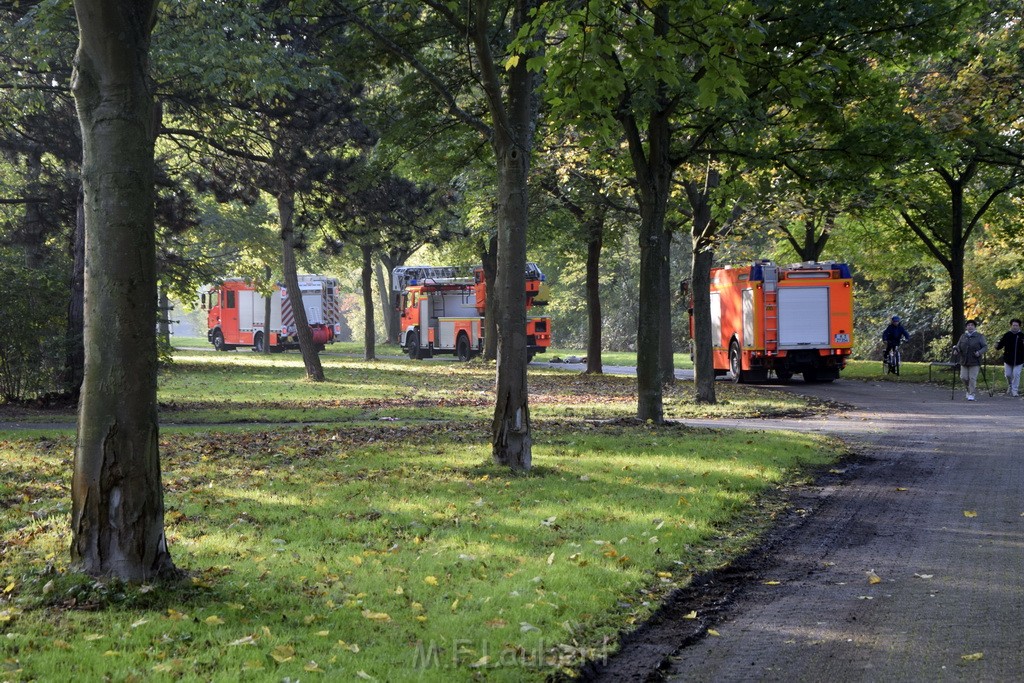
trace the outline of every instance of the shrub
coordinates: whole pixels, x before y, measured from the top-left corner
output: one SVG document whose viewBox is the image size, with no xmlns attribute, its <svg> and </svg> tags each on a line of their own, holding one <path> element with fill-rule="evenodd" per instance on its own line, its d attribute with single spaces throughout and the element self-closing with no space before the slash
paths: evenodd
<svg viewBox="0 0 1024 683">
<path fill-rule="evenodd" d="M 58 277 L 46 272 L 31 272 L 24 265 L 10 263 L 14 258 L 0 259 L 0 401 L 9 402 L 22 401 L 60 390 L 59 378 L 64 364 L 64 339 L 66 324 L 67 287 Z"/>
</svg>

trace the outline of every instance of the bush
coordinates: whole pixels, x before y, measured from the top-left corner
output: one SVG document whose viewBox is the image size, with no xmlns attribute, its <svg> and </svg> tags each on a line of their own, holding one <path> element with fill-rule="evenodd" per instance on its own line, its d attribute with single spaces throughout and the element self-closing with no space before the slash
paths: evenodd
<svg viewBox="0 0 1024 683">
<path fill-rule="evenodd" d="M 22 401 L 61 390 L 59 379 L 64 365 L 64 338 L 66 326 L 67 286 L 56 277 L 46 272 L 36 273 L 30 271 L 22 265 L 12 265 L 13 258 L 2 258 L 0 262 L 0 326 L 0 402 Z"/>
</svg>

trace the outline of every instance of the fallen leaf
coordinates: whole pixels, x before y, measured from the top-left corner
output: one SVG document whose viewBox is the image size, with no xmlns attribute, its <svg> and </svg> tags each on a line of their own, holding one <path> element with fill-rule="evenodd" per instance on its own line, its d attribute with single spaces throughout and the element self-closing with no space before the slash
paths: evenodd
<svg viewBox="0 0 1024 683">
<path fill-rule="evenodd" d="M 532 631 L 540 631 L 540 629 L 527 622 L 520 622 L 520 631 L 524 633 Z"/>
<path fill-rule="evenodd" d="M 279 663 L 283 663 L 289 661 L 294 658 L 295 652 L 294 647 L 286 645 L 282 645 L 274 648 L 274 650 L 270 653 L 272 658 Z"/>
<path fill-rule="evenodd" d="M 767 580 L 763 582 L 764 585 L 775 586 L 781 585 L 781 581 L 775 580 Z"/>
<path fill-rule="evenodd" d="M 915 573 L 913 576 L 916 578 L 925 579 L 929 579 L 933 578 L 934 575 L 930 574 L 923 574 Z"/>
<path fill-rule="evenodd" d="M 977 661 L 983 659 L 983 652 L 977 652 L 975 653 L 962 655 L 961 659 L 965 661 Z"/>
<path fill-rule="evenodd" d="M 714 629 L 708 629 L 707 631 L 708 635 L 716 637 L 720 637 L 721 634 L 716 630 Z"/>
<path fill-rule="evenodd" d="M 212 615 L 208 617 L 203 621 L 208 625 L 220 625 L 225 623 L 223 619 L 216 615 Z"/>
<path fill-rule="evenodd" d="M 248 635 L 243 637 L 229 643 L 228 646 L 256 645 L 256 638 L 252 635 Z"/>
<path fill-rule="evenodd" d="M 964 510 L 963 512 L 964 516 L 969 518 L 973 518 L 977 517 L 977 512 L 972 510 Z"/>
<path fill-rule="evenodd" d="M 698 615 L 696 610 L 690 612 L 683 617 L 685 619 L 694 620 L 692 619 L 697 619 Z"/>
<path fill-rule="evenodd" d="M 882 582 L 882 579 L 875 573 L 873 569 L 869 569 L 866 573 L 868 580 L 869 585 L 874 585 Z"/>
<path fill-rule="evenodd" d="M 390 622 L 391 618 L 389 614 L 382 612 L 374 612 L 368 609 L 362 611 L 362 616 L 367 619 L 375 621 L 384 622 Z"/>
<path fill-rule="evenodd" d="M 427 576 L 422 580 L 427 584 L 433 586 L 437 586 L 439 582 L 437 578 L 433 576 Z"/>
<path fill-rule="evenodd" d="M 490 660 L 489 656 L 485 655 L 475 662 L 469 665 L 469 668 L 480 668 L 485 667 L 489 664 Z"/>
</svg>

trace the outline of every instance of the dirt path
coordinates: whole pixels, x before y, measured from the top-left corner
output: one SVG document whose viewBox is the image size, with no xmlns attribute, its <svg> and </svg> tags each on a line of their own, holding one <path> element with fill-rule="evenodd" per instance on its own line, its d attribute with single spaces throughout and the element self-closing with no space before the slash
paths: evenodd
<svg viewBox="0 0 1024 683">
<path fill-rule="evenodd" d="M 794 510 L 768 538 L 764 547 L 727 569 L 703 578 L 625 642 L 622 652 L 588 675 L 591 680 L 750 681 L 1024 681 L 1024 655 L 1020 644 L 1024 607 L 1024 400 L 980 392 L 979 400 L 968 404 L 960 391 L 952 402 L 949 389 L 920 385 L 839 381 L 831 385 L 811 386 L 795 383 L 790 389 L 855 405 L 853 411 L 820 419 L 732 422 L 737 428 L 809 430 L 840 436 L 860 455 L 820 484 L 793 492 Z M 697 609 L 697 621 L 682 617 Z M 870 569 L 882 580 L 872 584 Z"/>
</svg>

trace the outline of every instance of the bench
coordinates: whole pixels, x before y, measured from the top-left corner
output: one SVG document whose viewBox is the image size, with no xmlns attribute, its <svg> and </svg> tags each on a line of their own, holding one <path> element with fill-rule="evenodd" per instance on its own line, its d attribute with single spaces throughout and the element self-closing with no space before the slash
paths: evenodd
<svg viewBox="0 0 1024 683">
<path fill-rule="evenodd" d="M 936 361 L 929 362 L 929 382 L 932 382 L 932 372 L 933 368 L 937 368 L 941 371 L 948 371 L 953 372 L 959 365 L 959 363 Z"/>
</svg>

